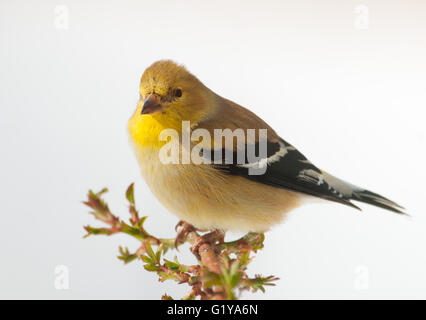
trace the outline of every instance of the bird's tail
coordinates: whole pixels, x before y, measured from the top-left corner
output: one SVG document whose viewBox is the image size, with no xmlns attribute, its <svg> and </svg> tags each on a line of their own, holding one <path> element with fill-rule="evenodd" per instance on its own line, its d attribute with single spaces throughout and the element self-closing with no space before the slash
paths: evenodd
<svg viewBox="0 0 426 320">
<path fill-rule="evenodd" d="M 406 209 L 398 204 L 378 194 L 362 188 L 351 184 L 335 177 L 328 173 L 324 172 L 325 179 L 329 185 L 340 192 L 346 197 L 351 200 L 359 201 L 385 209 L 400 214 L 407 214 L 401 210 Z"/>
<path fill-rule="evenodd" d="M 365 189 L 361 189 L 359 190 L 354 190 L 351 199 L 354 200 L 370 204 L 379 207 L 392 211 L 399 214 L 407 214 L 401 210 L 405 209 L 404 208 L 396 203 L 380 195 Z"/>
</svg>

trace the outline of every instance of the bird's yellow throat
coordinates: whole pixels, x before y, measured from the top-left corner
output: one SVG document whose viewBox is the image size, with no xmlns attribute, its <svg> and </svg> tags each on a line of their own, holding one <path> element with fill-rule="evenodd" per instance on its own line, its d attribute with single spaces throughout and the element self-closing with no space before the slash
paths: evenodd
<svg viewBox="0 0 426 320">
<path fill-rule="evenodd" d="M 133 142 L 142 147 L 148 146 L 161 148 L 168 141 L 160 141 L 159 137 L 161 132 L 166 129 L 173 129 L 180 133 L 181 132 L 182 122 L 169 114 L 164 114 L 160 112 L 154 113 L 156 114 L 141 115 L 142 106 L 140 104 L 129 120 L 128 125 L 129 134 Z"/>
</svg>

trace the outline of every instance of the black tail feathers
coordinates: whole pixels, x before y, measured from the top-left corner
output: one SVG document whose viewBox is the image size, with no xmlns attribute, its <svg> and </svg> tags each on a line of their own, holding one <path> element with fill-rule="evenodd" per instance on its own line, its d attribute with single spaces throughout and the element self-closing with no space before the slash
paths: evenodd
<svg viewBox="0 0 426 320">
<path fill-rule="evenodd" d="M 380 195 L 367 190 L 361 190 L 355 190 L 352 192 L 351 199 L 357 201 L 363 202 L 369 204 L 386 209 L 399 214 L 407 214 L 401 210 L 406 209 L 396 203 Z"/>
</svg>

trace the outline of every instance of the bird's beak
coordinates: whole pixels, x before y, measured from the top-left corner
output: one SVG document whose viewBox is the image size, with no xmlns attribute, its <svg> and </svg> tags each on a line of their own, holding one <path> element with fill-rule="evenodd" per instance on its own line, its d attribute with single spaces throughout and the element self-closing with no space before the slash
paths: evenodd
<svg viewBox="0 0 426 320">
<path fill-rule="evenodd" d="M 144 101 L 142 109 L 141 114 L 151 114 L 161 109 L 161 97 L 158 95 L 154 93 L 152 94 L 150 94 Z"/>
</svg>

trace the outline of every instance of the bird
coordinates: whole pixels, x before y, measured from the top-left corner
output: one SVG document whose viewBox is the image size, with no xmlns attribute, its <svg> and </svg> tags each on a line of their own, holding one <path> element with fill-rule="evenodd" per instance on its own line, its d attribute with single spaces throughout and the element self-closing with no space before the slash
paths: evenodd
<svg viewBox="0 0 426 320">
<path fill-rule="evenodd" d="M 292 145 L 279 136 L 266 122 L 247 109 L 217 94 L 206 86 L 183 66 L 171 60 L 161 60 L 155 62 L 144 71 L 140 83 L 140 98 L 136 109 L 128 122 L 128 131 L 142 176 L 151 191 L 165 208 L 181 220 L 200 230 L 211 230 L 245 232 L 265 232 L 285 220 L 289 212 L 314 199 L 336 202 L 356 209 L 360 209 L 353 201 L 361 202 L 380 207 L 399 214 L 405 214 L 403 207 L 381 195 L 346 182 L 317 167 Z M 225 136 L 214 136 L 217 130 L 230 132 L 232 143 L 223 145 Z M 189 143 L 184 141 L 183 136 L 198 130 L 203 138 L 191 137 Z M 198 155 L 201 159 L 185 161 L 189 155 Z M 246 150 L 253 150 L 262 157 L 254 158 Z M 212 160 L 212 154 L 220 155 L 219 159 Z M 255 134 L 249 139 L 249 130 L 254 130 Z M 236 132 L 242 133 L 246 139 L 240 139 Z"/>
</svg>

